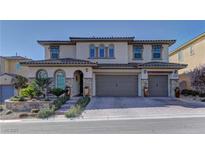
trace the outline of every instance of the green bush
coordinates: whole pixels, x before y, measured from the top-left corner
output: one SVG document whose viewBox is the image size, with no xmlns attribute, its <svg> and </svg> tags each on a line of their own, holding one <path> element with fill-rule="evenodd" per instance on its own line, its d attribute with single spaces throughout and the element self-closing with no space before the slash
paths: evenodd
<svg viewBox="0 0 205 154">
<path fill-rule="evenodd" d="M 67 118 L 71 118 L 76 117 L 80 115 L 82 111 L 82 109 L 80 105 L 78 105 L 71 107 L 65 114 L 65 115 Z"/>
<path fill-rule="evenodd" d="M 12 101 L 26 101 L 26 99 L 22 96 L 15 96 L 10 99 Z"/>
<path fill-rule="evenodd" d="M 60 97 L 56 100 L 53 102 L 53 107 L 52 107 L 55 111 L 59 109 L 60 109 L 61 106 L 66 103 L 67 100 L 69 100 L 69 96 L 64 96 Z"/>
<path fill-rule="evenodd" d="M 30 97 L 31 100 L 34 96 L 38 96 L 40 92 L 35 82 L 33 82 L 30 84 L 25 88 L 21 89 L 20 94 L 20 96 L 26 97 Z"/>
<path fill-rule="evenodd" d="M 4 110 L 3 105 L 0 105 L 0 112 L 2 112 Z"/>
<path fill-rule="evenodd" d="M 87 106 L 90 101 L 90 97 L 86 96 L 81 99 L 79 99 L 77 103 L 65 113 L 65 116 L 68 118 L 76 117 L 80 115 L 84 110 L 86 106 Z"/>
<path fill-rule="evenodd" d="M 40 118 L 45 119 L 43 118 L 47 118 L 53 115 L 54 114 L 54 110 L 53 109 L 45 108 L 43 109 L 41 109 L 38 113 L 37 117 Z"/>
<path fill-rule="evenodd" d="M 50 90 L 50 93 L 58 97 L 62 95 L 64 92 L 64 90 L 60 88 L 54 88 Z"/>
</svg>

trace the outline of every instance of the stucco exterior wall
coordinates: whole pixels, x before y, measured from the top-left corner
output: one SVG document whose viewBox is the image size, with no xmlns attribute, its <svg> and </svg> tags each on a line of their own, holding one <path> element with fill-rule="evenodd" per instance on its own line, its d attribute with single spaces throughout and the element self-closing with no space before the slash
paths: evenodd
<svg viewBox="0 0 205 154">
<path fill-rule="evenodd" d="M 63 70 L 65 72 L 66 76 L 66 78 L 73 78 L 74 76 L 74 72 L 77 70 L 79 70 L 83 72 L 84 77 L 88 78 L 92 78 L 92 68 L 90 67 L 29 67 L 28 77 L 31 78 L 35 78 L 36 76 L 37 71 L 41 69 L 43 69 L 47 71 L 48 75 L 48 77 L 52 78 L 57 70 Z"/>
<path fill-rule="evenodd" d="M 101 63 L 128 63 L 128 46 L 127 42 L 95 42 L 79 42 L 77 43 L 76 44 L 76 58 L 79 59 L 92 60 L 90 61 Z M 110 44 L 114 45 L 114 53 L 115 58 L 111 59 L 95 59 L 93 60 L 89 59 L 89 48 L 91 44 L 95 44 L 93 45 L 98 46 L 102 44 L 106 46 L 109 46 Z"/>
<path fill-rule="evenodd" d="M 11 85 L 12 82 L 11 82 L 13 78 L 12 76 L 7 75 L 3 75 L 1 76 L 0 77 L 0 85 Z"/>
<path fill-rule="evenodd" d="M 76 46 L 74 45 L 61 45 L 59 46 L 60 48 L 59 58 L 76 58 Z M 44 48 L 45 52 L 44 50 L 45 54 L 43 55 L 45 55 L 45 59 L 49 59 L 51 58 L 50 55 L 50 50 L 48 45 L 45 45 Z"/>
<path fill-rule="evenodd" d="M 152 45 L 146 44 L 143 45 L 143 51 L 142 58 L 143 59 L 139 60 L 134 59 L 133 54 L 133 45 L 129 45 L 128 48 L 129 62 L 135 62 L 139 63 L 144 62 L 157 61 L 168 62 L 168 45 L 164 44 L 163 47 L 162 52 L 161 59 L 158 60 L 154 60 L 152 57 Z"/>
<path fill-rule="evenodd" d="M 183 69 L 179 71 L 179 74 L 187 73 L 194 69 L 194 68 L 205 64 L 205 36 L 200 39 L 192 43 L 171 55 L 170 56 L 169 58 L 170 62 L 181 63 L 188 64 L 187 68 Z M 182 52 L 182 61 L 179 61 L 178 57 L 178 53 L 181 52 Z M 190 49 L 191 45 L 194 52 L 193 54 L 190 54 Z"/>
</svg>

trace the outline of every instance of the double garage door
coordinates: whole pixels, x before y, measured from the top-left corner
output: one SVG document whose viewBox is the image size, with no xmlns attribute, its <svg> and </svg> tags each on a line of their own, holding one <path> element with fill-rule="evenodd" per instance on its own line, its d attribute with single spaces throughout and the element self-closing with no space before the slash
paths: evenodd
<svg viewBox="0 0 205 154">
<path fill-rule="evenodd" d="M 138 96 L 138 76 L 134 75 L 96 75 L 96 95 L 99 96 Z M 149 96 L 152 97 L 167 97 L 168 95 L 168 76 L 166 75 L 149 75 L 148 85 L 149 91 Z"/>
<path fill-rule="evenodd" d="M 138 96 L 138 76 L 134 75 L 96 75 L 96 95 L 99 96 L 134 96 Z"/>
<path fill-rule="evenodd" d="M 3 102 L 5 101 L 3 100 L 5 100 L 13 96 L 14 96 L 14 87 L 11 85 L 0 85 L 0 103 Z"/>
</svg>

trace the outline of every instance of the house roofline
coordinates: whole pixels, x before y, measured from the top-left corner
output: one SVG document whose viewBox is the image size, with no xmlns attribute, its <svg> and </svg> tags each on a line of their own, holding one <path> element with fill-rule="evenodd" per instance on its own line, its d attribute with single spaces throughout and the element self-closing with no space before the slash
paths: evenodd
<svg viewBox="0 0 205 154">
<path fill-rule="evenodd" d="M 186 42 L 170 53 L 169 56 L 171 56 L 178 52 L 180 50 L 186 47 L 192 43 L 202 38 L 203 37 L 205 37 L 205 32 L 201 33 L 203 34 L 200 34 L 192 39 Z"/>
</svg>

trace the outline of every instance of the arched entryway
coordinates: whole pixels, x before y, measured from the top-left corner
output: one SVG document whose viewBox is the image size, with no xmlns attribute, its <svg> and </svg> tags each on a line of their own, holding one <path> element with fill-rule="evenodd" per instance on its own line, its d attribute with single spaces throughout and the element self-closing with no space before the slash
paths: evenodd
<svg viewBox="0 0 205 154">
<path fill-rule="evenodd" d="M 83 94 L 83 72 L 79 70 L 75 71 L 74 73 L 73 88 L 73 95 L 76 96 L 82 96 Z"/>
</svg>

